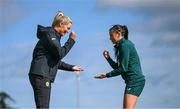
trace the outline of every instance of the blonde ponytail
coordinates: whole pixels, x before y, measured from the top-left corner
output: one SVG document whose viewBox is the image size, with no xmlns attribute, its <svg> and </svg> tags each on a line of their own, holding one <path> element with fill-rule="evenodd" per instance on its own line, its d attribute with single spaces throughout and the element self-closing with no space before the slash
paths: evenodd
<svg viewBox="0 0 180 109">
<path fill-rule="evenodd" d="M 69 24 L 67 23 L 72 23 L 72 21 L 68 16 L 64 16 L 64 14 L 60 11 L 59 10 L 54 18 L 53 22 L 52 23 L 52 27 L 59 26 L 60 26 L 60 23 Z"/>
</svg>

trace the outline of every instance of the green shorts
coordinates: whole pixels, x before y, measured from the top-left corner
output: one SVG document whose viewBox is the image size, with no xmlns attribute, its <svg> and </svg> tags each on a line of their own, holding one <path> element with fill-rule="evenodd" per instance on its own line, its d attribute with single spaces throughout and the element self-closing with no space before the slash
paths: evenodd
<svg viewBox="0 0 180 109">
<path fill-rule="evenodd" d="M 142 83 L 142 84 L 135 86 L 130 86 L 126 85 L 125 92 L 125 94 L 131 94 L 136 96 L 139 97 L 144 88 L 145 84 L 145 82 Z"/>
</svg>

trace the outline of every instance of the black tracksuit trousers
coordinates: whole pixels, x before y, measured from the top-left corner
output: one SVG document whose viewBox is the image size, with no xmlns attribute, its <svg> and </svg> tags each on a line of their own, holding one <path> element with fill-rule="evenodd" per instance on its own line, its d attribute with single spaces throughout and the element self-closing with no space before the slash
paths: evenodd
<svg viewBox="0 0 180 109">
<path fill-rule="evenodd" d="M 51 88 L 51 84 L 50 80 L 44 77 L 37 75 L 29 75 L 29 79 L 33 89 L 34 93 L 34 95 L 36 106 L 37 109 L 48 109 L 49 107 L 50 98 Z"/>
</svg>

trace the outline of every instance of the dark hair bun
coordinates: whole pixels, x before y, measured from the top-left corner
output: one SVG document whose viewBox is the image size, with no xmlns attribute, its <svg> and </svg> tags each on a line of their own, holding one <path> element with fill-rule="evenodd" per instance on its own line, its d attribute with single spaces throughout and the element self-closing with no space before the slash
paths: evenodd
<svg viewBox="0 0 180 109">
<path fill-rule="evenodd" d="M 124 38 L 127 39 L 128 39 L 128 35 L 129 33 L 128 29 L 126 25 L 123 25 L 122 27 L 124 31 Z"/>
</svg>

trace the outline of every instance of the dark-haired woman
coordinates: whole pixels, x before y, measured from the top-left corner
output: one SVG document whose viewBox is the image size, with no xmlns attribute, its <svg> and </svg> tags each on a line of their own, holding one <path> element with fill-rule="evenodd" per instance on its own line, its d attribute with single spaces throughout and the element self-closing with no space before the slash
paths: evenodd
<svg viewBox="0 0 180 109">
<path fill-rule="evenodd" d="M 143 90 L 145 83 L 145 78 L 142 72 L 140 62 L 139 57 L 135 48 L 134 44 L 129 40 L 128 39 L 128 30 L 127 26 L 121 25 L 115 25 L 109 29 L 109 31 L 110 39 L 115 46 L 115 53 L 117 60 L 117 62 L 114 62 L 110 56 L 108 51 L 104 51 L 103 54 L 106 59 L 110 65 L 113 69 L 111 72 L 107 73 L 100 73 L 99 75 L 95 76 L 95 78 L 100 79 L 112 77 L 116 76 L 121 75 L 124 80 L 125 80 L 126 86 L 124 94 L 124 98 L 123 107 L 124 108 L 132 109 L 135 108 L 136 103 L 138 99 L 138 98 Z"/>
</svg>

